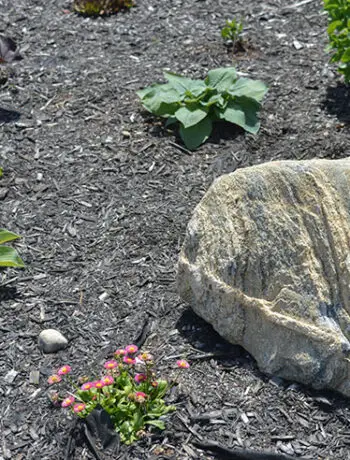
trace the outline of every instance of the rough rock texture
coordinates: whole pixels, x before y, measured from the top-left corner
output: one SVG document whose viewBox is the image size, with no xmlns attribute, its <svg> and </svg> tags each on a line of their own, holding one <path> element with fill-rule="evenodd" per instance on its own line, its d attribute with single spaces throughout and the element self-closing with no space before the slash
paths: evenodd
<svg viewBox="0 0 350 460">
<path fill-rule="evenodd" d="M 44 329 L 40 334 L 38 338 L 38 344 L 40 349 L 45 353 L 53 353 L 65 348 L 68 344 L 68 340 L 58 331 L 54 329 Z"/>
<path fill-rule="evenodd" d="M 350 396 L 350 219 L 350 160 L 314 160 L 301 162 L 291 161 L 273 162 L 239 170 L 216 180 L 197 207 L 187 229 L 187 233 L 180 257 L 178 271 L 178 286 L 181 297 L 192 305 L 195 312 L 209 322 L 228 341 L 242 346 L 253 355 L 262 371 L 319 388 L 330 388 Z"/>
</svg>

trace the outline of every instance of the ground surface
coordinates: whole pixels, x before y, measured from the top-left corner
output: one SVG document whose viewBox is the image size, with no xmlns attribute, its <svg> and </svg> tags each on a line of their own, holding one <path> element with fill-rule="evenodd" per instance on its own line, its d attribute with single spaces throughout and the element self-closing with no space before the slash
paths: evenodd
<svg viewBox="0 0 350 460">
<path fill-rule="evenodd" d="M 11 76 L 0 88 L 0 157 L 5 176 L 0 180 L 1 225 L 24 236 L 17 246 L 26 264 L 26 270 L 7 270 L 0 293 L 0 373 L 3 377 L 13 369 L 18 373 L 12 383 L 0 378 L 0 459 L 63 459 L 72 419 L 65 411 L 51 407 L 46 397 L 48 375 L 61 364 L 69 363 L 77 374 L 94 373 L 115 348 L 133 341 L 148 316 L 154 327 L 145 345 L 156 355 L 162 375 L 172 375 L 174 359 L 186 356 L 192 365 L 173 396 L 179 407 L 166 432 L 122 449 L 118 458 L 137 459 L 164 458 L 213 458 L 193 446 L 194 433 L 233 446 L 272 451 L 310 459 L 350 459 L 350 403 L 331 393 L 326 401 L 310 390 L 262 375 L 246 352 L 227 345 L 178 298 L 175 285 L 176 261 L 191 213 L 215 177 L 242 167 L 276 159 L 337 158 L 349 156 L 349 93 L 324 52 L 326 17 L 321 14 L 320 1 L 302 1 L 295 4 L 285 1 L 138 0 L 136 9 L 105 19 L 87 19 L 68 12 L 69 4 L 61 0 L 0 0 L 0 32 L 15 37 L 23 49 L 24 60 L 8 66 Z M 135 90 L 162 79 L 163 68 L 202 79 L 210 68 L 233 65 L 242 73 L 269 83 L 270 89 L 264 104 L 261 133 L 254 137 L 235 129 L 222 129 L 194 153 L 184 151 L 178 138 L 141 109 Z M 223 43 L 219 33 L 226 19 L 236 18 L 244 20 L 246 51 L 235 56 Z M 42 355 L 37 346 L 37 336 L 43 328 L 57 328 L 69 338 L 69 347 L 56 354 Z M 230 412 L 214 414 L 199 422 L 193 415 L 224 409 Z M 93 458 L 84 447 L 76 450 L 75 459 Z M 39 385 L 30 383 L 29 375 L 32 370 L 40 370 Z M 230 358 L 215 356 L 219 352 L 231 352 Z"/>
</svg>

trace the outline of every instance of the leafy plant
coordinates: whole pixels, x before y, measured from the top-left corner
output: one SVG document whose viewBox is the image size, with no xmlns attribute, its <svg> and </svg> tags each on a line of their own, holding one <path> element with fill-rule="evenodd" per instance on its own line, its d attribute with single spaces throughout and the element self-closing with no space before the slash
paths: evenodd
<svg viewBox="0 0 350 460">
<path fill-rule="evenodd" d="M 107 361 L 104 365 L 105 373 L 97 380 L 90 380 L 86 377 L 80 378 L 76 384 L 68 377 L 68 381 L 74 386 L 74 392 L 62 398 L 58 393 L 51 395 L 52 402 L 56 405 L 71 408 L 72 412 L 84 419 L 99 406 L 109 414 L 116 431 L 119 433 L 121 442 L 130 444 L 141 436 L 147 425 L 163 430 L 166 426 L 161 418 L 170 412 L 176 410 L 175 406 L 166 405 L 163 398 L 167 392 L 176 382 L 169 383 L 165 380 L 156 378 L 155 367 L 152 356 L 147 353 L 141 353 L 137 355 L 138 349 L 137 345 L 130 345 L 123 349 L 118 349 L 115 353 L 115 359 Z M 59 369 L 57 373 L 49 377 L 48 383 L 53 384 L 61 382 L 63 376 L 70 374 L 71 368 L 68 364 Z M 189 364 L 183 360 L 179 360 L 176 365 L 180 368 L 188 368 Z"/>
<path fill-rule="evenodd" d="M 15 249 L 4 245 L 3 244 L 16 239 L 20 238 L 20 236 L 14 233 L 8 231 L 4 229 L 0 229 L 0 267 L 24 267 L 24 264 L 22 260 Z"/>
<path fill-rule="evenodd" d="M 234 44 L 239 41 L 240 41 L 240 35 L 243 29 L 243 24 L 234 19 L 230 21 L 228 19 L 226 22 L 226 26 L 223 27 L 221 31 L 221 35 L 224 40 L 231 40 Z"/>
<path fill-rule="evenodd" d="M 73 7 L 74 11 L 84 15 L 90 16 L 105 15 L 116 13 L 122 9 L 132 8 L 133 4 L 133 0 L 74 0 Z"/>
<path fill-rule="evenodd" d="M 187 148 L 194 149 L 206 141 L 212 132 L 213 122 L 223 120 L 233 123 L 254 134 L 258 132 L 260 125 L 257 115 L 261 106 L 261 102 L 267 91 L 267 87 L 263 82 L 246 78 L 238 78 L 234 67 L 214 69 L 210 71 L 204 81 L 200 80 L 194 80 L 173 73 L 165 72 L 164 76 L 169 82 L 164 84 L 154 84 L 137 92 L 145 108 L 154 115 L 168 119 L 166 125 L 178 123 L 180 135 Z"/>
<path fill-rule="evenodd" d="M 329 16 L 329 24 L 327 30 L 330 43 L 327 50 L 334 50 L 335 52 L 331 58 L 331 62 L 339 62 L 338 71 L 343 74 L 344 74 L 346 82 L 350 82 L 350 0 L 324 0 L 324 6 Z"/>
</svg>

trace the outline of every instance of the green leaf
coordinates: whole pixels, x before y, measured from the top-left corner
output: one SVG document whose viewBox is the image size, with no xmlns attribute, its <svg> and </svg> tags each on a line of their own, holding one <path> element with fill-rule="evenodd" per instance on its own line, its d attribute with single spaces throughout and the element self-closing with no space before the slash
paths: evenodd
<svg viewBox="0 0 350 460">
<path fill-rule="evenodd" d="M 245 78 L 239 78 L 231 87 L 227 92 L 232 96 L 245 96 L 254 99 L 259 102 L 261 102 L 268 90 L 268 88 L 262 81 Z"/>
<path fill-rule="evenodd" d="M 0 228 L 0 244 L 2 244 L 16 239 L 20 238 L 20 236 L 5 229 Z"/>
<path fill-rule="evenodd" d="M 208 72 L 205 82 L 209 87 L 214 88 L 219 92 L 223 92 L 228 90 L 232 85 L 236 81 L 237 77 L 236 71 L 234 67 L 229 67 L 227 68 L 222 68 L 214 69 Z"/>
<path fill-rule="evenodd" d="M 165 425 L 163 421 L 159 420 L 149 420 L 151 421 L 146 421 L 145 424 L 151 425 L 156 427 L 161 430 L 163 430 L 165 429 Z"/>
<path fill-rule="evenodd" d="M 234 101 L 229 101 L 225 109 L 221 111 L 216 111 L 219 118 L 235 124 L 241 127 L 247 131 L 253 134 L 257 133 L 260 127 L 260 123 L 257 114 L 260 108 L 260 104 L 253 99 L 245 97 L 236 98 Z"/>
<path fill-rule="evenodd" d="M 186 91 L 190 91 L 194 95 L 201 94 L 201 92 L 205 91 L 206 87 L 205 83 L 200 80 L 195 80 L 169 72 L 164 72 L 164 77 L 168 80 L 170 85 L 181 95 L 185 95 Z M 194 94 L 193 91 L 196 93 Z"/>
<path fill-rule="evenodd" d="M 190 107 L 182 107 L 177 110 L 174 114 L 177 120 L 183 124 L 184 128 L 188 128 L 192 126 L 196 125 L 207 116 L 207 110 L 206 110 L 198 104 L 196 106 Z"/>
<path fill-rule="evenodd" d="M 162 85 L 155 85 L 149 88 L 142 90 L 138 91 L 137 93 L 141 99 L 143 106 L 149 111 L 154 114 L 158 116 L 170 116 L 166 114 L 173 114 L 176 110 L 178 108 L 178 104 L 181 99 L 180 94 L 169 84 Z"/>
<path fill-rule="evenodd" d="M 18 267 L 16 268 L 24 267 L 24 264 L 22 260 L 19 256 L 16 250 L 10 247 L 5 246 L 1 246 L 0 249 L 0 267 Z"/>
<path fill-rule="evenodd" d="M 180 126 L 180 135 L 185 145 L 188 149 L 193 150 L 206 141 L 210 135 L 212 130 L 212 121 L 208 116 L 202 120 L 197 124 L 186 129 L 181 123 Z"/>
</svg>

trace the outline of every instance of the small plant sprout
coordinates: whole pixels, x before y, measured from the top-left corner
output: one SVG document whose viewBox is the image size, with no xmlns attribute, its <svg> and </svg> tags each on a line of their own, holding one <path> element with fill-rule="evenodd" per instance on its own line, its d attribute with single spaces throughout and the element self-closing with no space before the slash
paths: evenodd
<svg viewBox="0 0 350 460">
<path fill-rule="evenodd" d="M 20 236 L 4 229 L 0 229 L 0 267 L 12 267 L 23 268 L 24 266 L 23 260 L 20 257 L 15 249 L 4 245 L 3 244 L 14 240 L 20 238 Z"/>
<path fill-rule="evenodd" d="M 222 28 L 221 33 L 221 35 L 224 40 L 228 40 L 232 42 L 234 47 L 240 40 L 241 42 L 241 35 L 243 28 L 243 24 L 234 19 L 230 21 L 228 20 L 226 21 L 226 25 Z"/>
<path fill-rule="evenodd" d="M 235 68 L 230 67 L 210 70 L 205 80 L 193 80 L 186 77 L 167 72 L 163 73 L 168 82 L 164 84 L 154 84 L 137 92 L 144 107 L 153 114 L 167 119 L 166 126 L 178 123 L 180 135 L 186 147 L 191 150 L 195 149 L 209 138 L 214 122 L 224 121 L 236 124 L 241 127 L 249 133 L 256 134 L 260 127 L 258 116 L 262 101 L 267 91 L 266 85 L 261 81 L 238 77 Z"/>
<path fill-rule="evenodd" d="M 73 9 L 74 11 L 83 15 L 90 16 L 108 15 L 116 13 L 123 9 L 130 9 L 133 5 L 133 0 L 74 0 L 73 5 Z"/>
<path fill-rule="evenodd" d="M 122 349 L 118 349 L 114 354 L 114 359 L 104 362 L 102 374 L 95 380 L 85 377 L 76 378 L 76 384 L 70 376 L 72 370 L 69 365 L 62 366 L 56 373 L 49 377 L 48 381 L 50 385 L 69 383 L 73 386 L 73 393 L 69 392 L 64 398 L 55 392 L 51 398 L 53 404 L 68 408 L 79 417 L 84 418 L 99 406 L 108 413 L 116 431 L 119 435 L 122 443 L 130 444 L 136 440 L 144 433 L 148 426 L 153 426 L 161 430 L 165 428 L 163 417 L 176 409 L 174 405 L 167 405 L 164 400 L 166 393 L 177 383 L 176 379 L 169 382 L 156 376 L 154 358 L 147 352 L 139 352 L 138 347 L 132 344 Z M 190 365 L 184 360 L 179 360 L 177 364 L 178 370 L 187 369 Z"/>
</svg>

